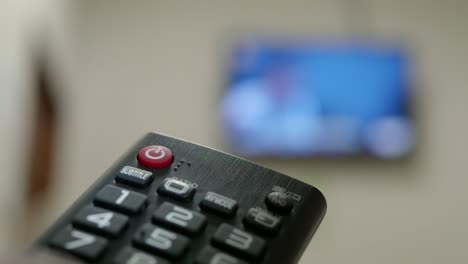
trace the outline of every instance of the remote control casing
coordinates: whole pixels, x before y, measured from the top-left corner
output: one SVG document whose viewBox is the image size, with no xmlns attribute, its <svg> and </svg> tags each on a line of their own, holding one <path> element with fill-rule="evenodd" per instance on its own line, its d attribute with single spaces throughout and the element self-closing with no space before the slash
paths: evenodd
<svg viewBox="0 0 468 264">
<path fill-rule="evenodd" d="M 94 196 L 104 185 L 113 184 L 148 196 L 149 206 L 141 213 L 130 217 L 130 225 L 121 236 L 110 240 L 109 246 L 101 257 L 96 261 L 89 263 L 111 263 L 117 252 L 124 247 L 132 244 L 132 239 L 136 231 L 143 225 L 151 222 L 151 216 L 161 203 L 167 201 L 194 211 L 199 211 L 207 216 L 208 224 L 203 232 L 199 235 L 191 238 L 189 250 L 179 259 L 170 263 L 188 264 L 193 262 L 197 255 L 205 245 L 210 244 L 211 238 L 217 227 L 222 223 L 227 223 L 235 226 L 244 229 L 243 219 L 249 209 L 257 207 L 265 208 L 265 198 L 273 191 L 283 191 L 294 200 L 294 210 L 287 216 L 283 216 L 280 233 L 273 237 L 258 235 L 267 241 L 267 247 L 263 258 L 256 262 L 248 263 L 288 264 L 297 263 L 319 225 L 326 212 L 326 200 L 320 191 L 314 187 L 280 173 L 235 156 L 185 141 L 154 133 L 148 133 L 135 144 L 84 193 L 34 244 L 35 249 L 50 248 L 48 241 L 53 234 L 70 224 L 77 211 L 84 207 L 93 203 Z M 239 208 L 235 216 L 230 218 L 224 218 L 205 212 L 199 208 L 199 204 L 206 192 L 215 192 L 231 198 L 238 202 Z M 179 202 L 170 198 L 159 196 L 156 191 L 157 187 L 168 177 L 182 179 L 198 185 L 196 193 L 191 202 Z M 171 149 L 174 156 L 174 160 L 171 166 L 165 169 L 150 169 L 139 164 L 137 154 L 140 149 L 150 145 L 162 145 Z M 155 178 L 151 185 L 145 188 L 138 188 L 117 183 L 114 179 L 118 171 L 125 166 L 130 166 L 153 172 Z M 253 230 L 246 229 L 249 233 L 257 234 Z"/>
</svg>

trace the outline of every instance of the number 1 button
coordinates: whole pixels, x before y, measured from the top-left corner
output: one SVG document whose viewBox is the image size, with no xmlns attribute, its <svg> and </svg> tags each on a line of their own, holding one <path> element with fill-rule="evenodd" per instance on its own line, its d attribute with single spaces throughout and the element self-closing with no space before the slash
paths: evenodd
<svg viewBox="0 0 468 264">
<path fill-rule="evenodd" d="M 98 192 L 94 200 L 96 204 L 107 208 L 125 213 L 131 214 L 135 214 L 139 212 L 143 209 L 147 202 L 147 197 L 144 195 L 111 185 L 107 185 L 102 189 Z"/>
</svg>

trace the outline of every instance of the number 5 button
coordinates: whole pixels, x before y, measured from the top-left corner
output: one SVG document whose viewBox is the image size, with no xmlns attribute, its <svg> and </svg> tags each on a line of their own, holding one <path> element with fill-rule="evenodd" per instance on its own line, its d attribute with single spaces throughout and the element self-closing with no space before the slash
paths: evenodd
<svg viewBox="0 0 468 264">
<path fill-rule="evenodd" d="M 126 226 L 128 222 L 128 217 L 121 214 L 116 213 L 99 208 L 89 206 L 80 210 L 73 220 L 73 224 L 77 226 L 85 229 L 89 229 L 97 233 L 101 233 L 104 235 L 114 236 L 118 236 Z"/>
<path fill-rule="evenodd" d="M 107 185 L 102 189 L 98 192 L 94 200 L 95 204 L 114 210 L 119 211 L 124 213 L 135 214 L 141 211 L 147 203 L 147 197 L 144 195 L 111 185 Z"/>
<path fill-rule="evenodd" d="M 164 202 L 155 212 L 152 218 L 158 223 L 185 233 L 190 235 L 194 235 L 200 232 L 204 227 L 206 223 L 206 217 L 198 212 L 192 211 L 179 206 L 177 206 L 168 202 Z"/>
<path fill-rule="evenodd" d="M 135 235 L 133 241 L 137 246 L 142 248 L 153 253 L 159 254 L 165 257 L 174 259 L 180 257 L 185 252 L 188 247 L 189 243 L 189 239 L 186 237 L 165 229 L 149 224 L 145 224 Z"/>
</svg>

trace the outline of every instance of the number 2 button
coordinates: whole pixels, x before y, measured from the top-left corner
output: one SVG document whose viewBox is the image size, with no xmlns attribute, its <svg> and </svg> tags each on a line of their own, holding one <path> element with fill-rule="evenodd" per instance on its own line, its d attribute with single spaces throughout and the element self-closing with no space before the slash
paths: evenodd
<svg viewBox="0 0 468 264">
<path fill-rule="evenodd" d="M 177 206 L 168 202 L 164 202 L 155 212 L 153 215 L 153 220 L 158 223 L 167 227 L 176 229 L 178 231 L 185 233 L 189 235 L 194 235 L 200 232 L 204 227 L 206 223 L 206 217 L 203 215 L 197 212 L 185 209 L 185 208 Z"/>
<path fill-rule="evenodd" d="M 127 216 L 91 206 L 89 206 L 80 210 L 73 220 L 73 224 L 77 226 L 85 229 L 89 229 L 93 231 L 101 234 L 115 237 L 119 235 L 126 226 L 128 222 L 128 218 Z"/>
<path fill-rule="evenodd" d="M 98 192 L 94 200 L 96 204 L 107 208 L 125 213 L 131 214 L 135 214 L 141 211 L 147 203 L 147 198 L 145 195 L 135 192 L 134 192 L 121 188 L 111 185 L 107 185 L 102 189 Z"/>
</svg>

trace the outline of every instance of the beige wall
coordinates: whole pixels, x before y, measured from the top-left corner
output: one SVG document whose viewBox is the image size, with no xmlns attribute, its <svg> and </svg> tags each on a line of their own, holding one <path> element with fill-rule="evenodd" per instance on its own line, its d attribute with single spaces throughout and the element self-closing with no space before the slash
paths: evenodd
<svg viewBox="0 0 468 264">
<path fill-rule="evenodd" d="M 130 1 L 90 1 L 73 4 L 71 14 L 56 32 L 58 71 L 64 74 L 63 86 L 56 92 L 62 96 L 62 123 L 57 173 L 61 178 L 54 191 L 55 195 L 28 236 L 33 237 L 70 203 L 138 137 L 147 131 L 158 131 L 221 149 L 216 112 L 221 82 L 223 49 L 236 32 L 286 32 L 291 35 L 334 36 L 359 33 L 386 38 L 404 39 L 414 52 L 418 75 L 417 116 L 421 142 L 413 158 L 404 162 L 386 163 L 362 159 L 333 161 L 260 161 L 266 165 L 317 186 L 325 193 L 329 203 L 328 214 L 300 263 L 426 263 L 463 263 L 467 260 L 468 218 L 468 174 L 468 129 L 466 100 L 468 96 L 466 69 L 468 65 L 468 35 L 467 31 L 468 1 L 360 1 L 366 10 L 346 11 L 352 1 L 213 1 Z"/>
</svg>

